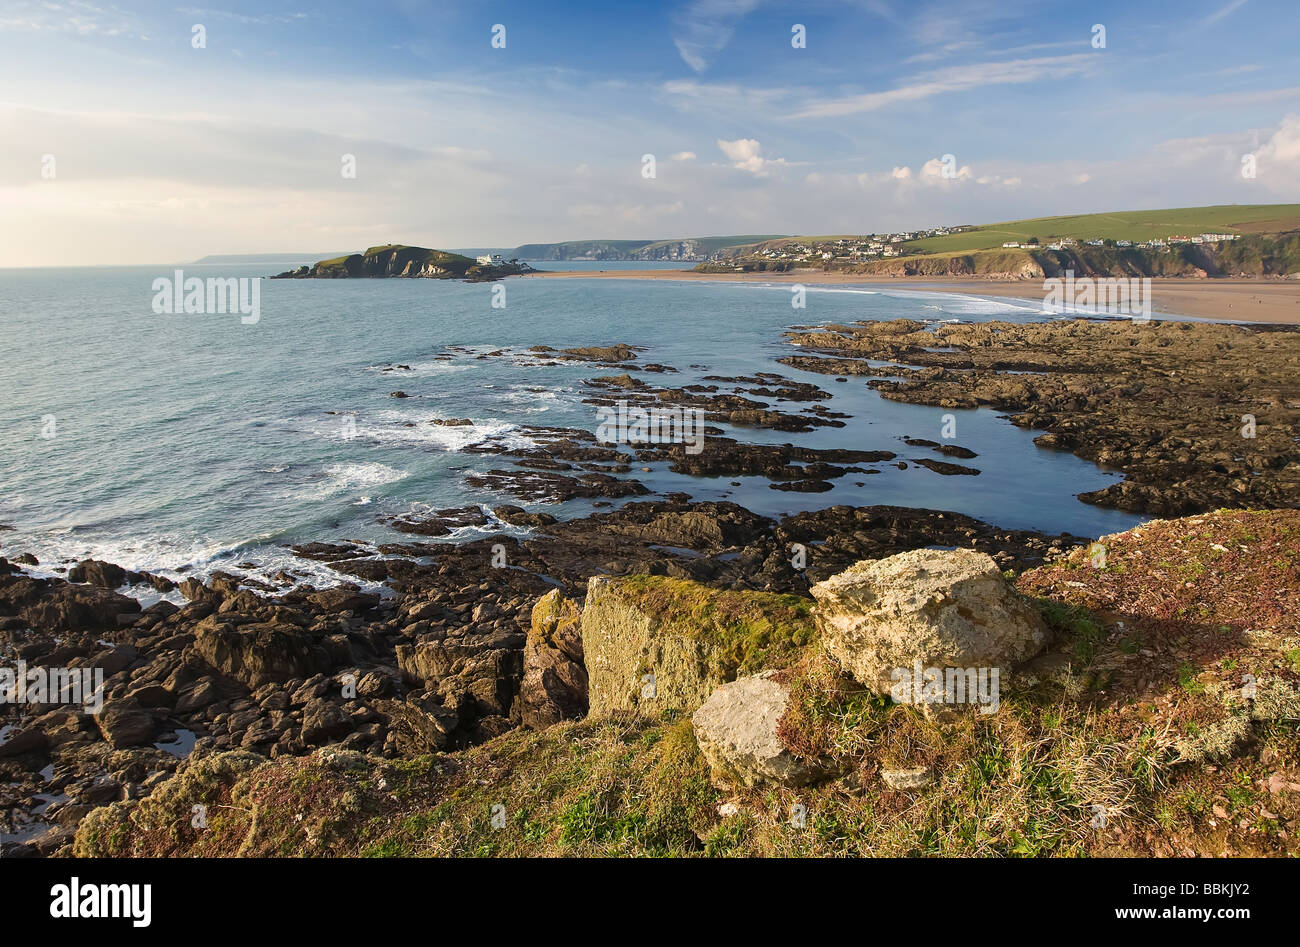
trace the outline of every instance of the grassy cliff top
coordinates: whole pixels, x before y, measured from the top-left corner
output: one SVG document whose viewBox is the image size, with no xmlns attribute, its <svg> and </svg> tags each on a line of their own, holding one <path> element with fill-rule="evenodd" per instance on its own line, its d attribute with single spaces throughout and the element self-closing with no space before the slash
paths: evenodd
<svg viewBox="0 0 1300 947">
<path fill-rule="evenodd" d="M 1226 233 L 1278 233 L 1300 229 L 1300 204 L 1230 205 L 1048 217 L 1002 222 L 979 226 L 968 231 L 909 242 L 907 247 L 920 252 L 965 251 L 998 248 L 1005 242 L 1024 242 L 1036 237 L 1043 246 L 1060 238 L 1091 239 L 1125 239 L 1136 242 L 1178 235 L 1194 236 L 1203 232 Z"/>
</svg>

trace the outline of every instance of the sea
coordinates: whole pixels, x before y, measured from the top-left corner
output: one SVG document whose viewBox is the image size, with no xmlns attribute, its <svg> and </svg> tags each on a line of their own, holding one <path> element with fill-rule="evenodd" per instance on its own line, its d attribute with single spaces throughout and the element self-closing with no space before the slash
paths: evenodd
<svg viewBox="0 0 1300 947">
<path fill-rule="evenodd" d="M 0 525 L 0 555 L 34 554 L 39 575 L 89 557 L 177 577 L 223 571 L 254 578 L 288 568 L 318 586 L 339 580 L 327 567 L 291 555 L 295 542 L 352 540 L 368 547 L 399 538 L 390 521 L 449 507 L 512 503 L 565 518 L 591 513 L 591 502 L 531 503 L 466 484 L 467 474 L 512 466 L 507 458 L 465 451 L 473 446 L 527 447 L 530 426 L 596 429 L 599 420 L 582 381 L 616 372 L 582 363 L 543 365 L 522 353 L 530 346 L 570 347 L 627 343 L 645 348 L 638 361 L 671 365 L 678 373 L 640 377 L 676 388 L 712 376 L 771 372 L 818 385 L 834 396 L 821 404 L 850 415 L 845 426 L 803 434 L 747 429 L 726 431 L 741 441 L 895 451 L 903 458 L 938 455 L 902 444 L 904 436 L 940 440 L 945 409 L 885 401 L 858 376 L 844 383 L 776 363 L 797 349 L 782 335 L 791 326 L 909 318 L 931 323 L 1001 319 L 1020 323 L 1057 317 L 1030 301 L 850 286 L 807 286 L 806 308 L 794 309 L 789 284 L 517 278 L 498 283 L 389 279 L 260 281 L 259 319 L 250 325 L 237 314 L 156 313 L 154 281 L 182 269 L 185 277 L 258 278 L 288 268 L 283 263 L 0 269 Z M 773 490 L 763 477 L 697 478 L 671 473 L 663 463 L 633 474 L 657 495 L 680 490 L 699 500 L 731 500 L 770 517 L 836 505 L 889 504 L 960 512 L 1006 527 L 1095 536 L 1130 528 L 1142 517 L 1082 503 L 1076 495 L 1108 485 L 1121 475 L 1066 453 L 1034 446 L 1035 431 L 1018 429 L 996 410 L 957 410 L 954 443 L 976 451 L 979 476 L 944 476 L 910 463 L 905 471 L 884 463 L 876 476 L 846 475 L 827 493 L 804 494 Z M 638 269 L 638 264 L 569 261 L 534 264 L 540 269 Z M 437 426 L 430 420 L 469 417 L 473 426 Z M 467 526 L 446 541 L 483 535 Z"/>
</svg>

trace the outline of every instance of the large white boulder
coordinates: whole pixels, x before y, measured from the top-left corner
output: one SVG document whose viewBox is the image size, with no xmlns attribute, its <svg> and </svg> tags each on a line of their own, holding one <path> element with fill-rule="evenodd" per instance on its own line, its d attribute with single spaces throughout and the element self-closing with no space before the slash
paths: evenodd
<svg viewBox="0 0 1300 947">
<path fill-rule="evenodd" d="M 981 669 L 1003 672 L 1039 653 L 1049 641 L 1049 633 L 1036 609 L 1009 585 L 990 556 L 973 551 L 920 549 L 858 564 L 812 587 L 811 591 L 818 604 L 814 612 L 823 647 L 861 684 L 882 695 L 896 696 L 901 681 L 912 681 L 916 670 Z"/>
</svg>

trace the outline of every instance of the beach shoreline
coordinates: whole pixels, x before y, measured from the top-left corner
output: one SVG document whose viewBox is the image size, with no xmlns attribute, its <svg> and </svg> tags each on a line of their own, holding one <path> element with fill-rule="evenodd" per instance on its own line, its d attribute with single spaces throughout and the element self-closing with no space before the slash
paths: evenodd
<svg viewBox="0 0 1300 947">
<path fill-rule="evenodd" d="M 697 282 L 780 283 L 816 285 L 852 285 L 884 290 L 924 292 L 1043 301 L 1045 295 L 1041 280 L 990 280 L 975 278 L 964 280 L 938 280 L 928 277 L 878 277 L 813 270 L 753 273 L 701 273 L 680 269 L 638 270 L 612 268 L 603 270 L 542 271 L 518 277 L 525 279 L 539 278 L 663 280 Z M 1155 313 L 1183 316 L 1196 319 L 1286 325 L 1300 324 L 1300 281 L 1280 279 L 1214 279 L 1196 280 L 1160 278 L 1152 280 L 1152 308 Z"/>
</svg>

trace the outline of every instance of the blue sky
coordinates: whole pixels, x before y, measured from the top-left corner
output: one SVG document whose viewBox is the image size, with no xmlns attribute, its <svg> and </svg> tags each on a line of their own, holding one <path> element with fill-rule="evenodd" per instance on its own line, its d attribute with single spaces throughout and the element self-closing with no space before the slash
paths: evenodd
<svg viewBox="0 0 1300 947">
<path fill-rule="evenodd" d="M 0 250 L 3 265 L 163 262 L 222 252 L 334 250 L 394 241 L 440 246 L 492 246 L 589 237 L 659 237 L 752 232 L 842 233 L 1128 208 L 1300 200 L 1300 5 L 1288 0 L 1198 0 L 1057 5 L 973 0 L 770 3 L 753 0 L 692 0 L 663 3 L 353 3 L 197 5 L 6 0 L 0 13 L 0 196 L 7 209 Z M 1241 178 L 1240 158 L 1257 155 L 1257 178 Z M 356 178 L 339 174 L 345 153 L 356 156 Z M 795 23 L 806 27 L 806 49 L 790 45 Z M 956 178 L 938 174 L 943 155 L 956 159 Z M 505 49 L 491 46 L 493 25 L 505 26 Z M 1093 48 L 1093 24 L 1105 26 L 1105 49 Z M 644 153 L 657 159 L 654 178 L 641 175 Z M 203 49 L 191 44 L 196 23 L 206 31 Z"/>
</svg>

